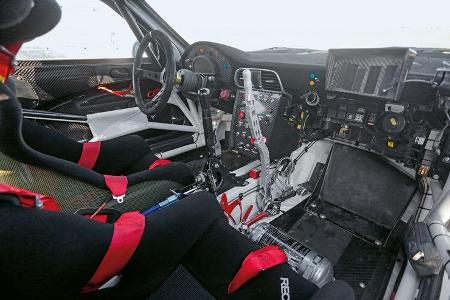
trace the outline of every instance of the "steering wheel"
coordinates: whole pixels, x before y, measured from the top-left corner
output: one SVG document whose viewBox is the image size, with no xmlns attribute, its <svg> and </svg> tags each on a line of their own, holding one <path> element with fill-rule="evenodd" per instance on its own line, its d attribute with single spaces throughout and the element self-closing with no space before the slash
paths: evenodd
<svg viewBox="0 0 450 300">
<path fill-rule="evenodd" d="M 135 101 L 139 109 L 145 114 L 153 118 L 158 115 L 167 103 L 171 95 L 175 83 L 176 75 L 176 67 L 175 56 L 171 41 L 169 39 L 165 34 L 156 30 L 154 30 L 147 33 L 140 42 L 135 55 L 133 66 L 132 79 Z M 149 79 L 157 82 L 162 85 L 160 91 L 150 100 L 144 100 L 141 90 L 141 79 Z M 144 52 L 148 53 L 153 65 L 157 65 L 159 71 L 146 70 L 142 68 L 143 58 Z M 165 62 L 165 66 L 161 66 L 161 61 L 157 58 L 153 50 L 158 48 L 160 47 L 164 55 L 162 61 Z M 154 46 L 152 50 L 151 44 Z"/>
</svg>

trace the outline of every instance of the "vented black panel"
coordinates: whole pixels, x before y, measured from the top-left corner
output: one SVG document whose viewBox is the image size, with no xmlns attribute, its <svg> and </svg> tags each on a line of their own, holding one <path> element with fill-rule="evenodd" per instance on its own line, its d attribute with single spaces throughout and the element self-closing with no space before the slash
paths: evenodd
<svg viewBox="0 0 450 300">
<path fill-rule="evenodd" d="M 341 78 L 340 82 L 339 87 L 346 90 L 350 90 L 352 87 L 355 80 L 355 76 L 356 76 L 358 69 L 358 65 L 356 64 L 350 63 L 347 63 L 343 64 L 343 75 Z"/>
<path fill-rule="evenodd" d="M 281 92 L 282 90 L 280 82 L 276 73 L 269 71 L 261 71 L 261 88 L 265 90 Z"/>
<path fill-rule="evenodd" d="M 377 85 L 380 76 L 381 68 L 380 66 L 371 66 L 369 69 L 369 70 L 366 83 L 364 89 L 364 93 L 367 94 L 373 94 Z"/>
<path fill-rule="evenodd" d="M 390 89 L 394 87 L 395 81 L 395 75 L 397 71 L 398 67 L 399 66 L 393 65 L 388 65 L 386 68 L 385 74 L 378 93 L 381 97 L 385 92 L 383 92 L 387 89 Z"/>
<path fill-rule="evenodd" d="M 326 90 L 333 92 L 341 92 L 355 94 L 359 94 L 397 100 L 403 87 L 403 81 L 406 77 L 408 71 L 415 57 L 415 52 L 407 48 L 383 48 L 381 49 L 330 49 L 328 54 L 326 77 Z"/>
<path fill-rule="evenodd" d="M 260 90 L 275 92 L 282 92 L 283 90 L 282 84 L 278 75 L 275 71 L 262 69 L 250 69 L 252 76 L 252 81 L 253 89 Z M 235 81 L 236 85 L 242 88 L 244 87 L 243 71 L 246 69 L 242 68 L 237 70 L 235 74 Z"/>
</svg>

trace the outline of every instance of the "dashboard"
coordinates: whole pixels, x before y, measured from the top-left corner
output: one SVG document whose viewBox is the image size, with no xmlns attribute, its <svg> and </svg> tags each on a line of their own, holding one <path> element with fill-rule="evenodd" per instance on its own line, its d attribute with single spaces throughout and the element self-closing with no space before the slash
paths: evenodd
<svg viewBox="0 0 450 300">
<path fill-rule="evenodd" d="M 326 52 L 301 49 L 278 48 L 252 52 L 245 52 L 229 46 L 208 42 L 199 42 L 192 45 L 182 56 L 182 67 L 197 73 L 212 74 L 217 80 L 212 92 L 212 106 L 233 115 L 229 143 L 231 148 L 247 156 L 256 157 L 258 153 L 254 146 L 246 121 L 243 100 L 243 88 L 242 71 L 246 68 L 251 69 L 253 86 L 259 105 L 258 116 L 272 159 L 277 159 L 290 154 L 299 144 L 325 138 L 368 150 L 385 156 L 416 170 L 417 174 L 423 176 L 446 177 L 450 168 L 450 141 L 447 137 L 445 103 L 448 99 L 438 92 L 439 88 L 448 84 L 450 76 L 445 71 L 438 81 L 437 69 L 445 65 L 446 60 L 450 58 L 445 52 L 404 48 L 354 49 L 332 49 Z"/>
<path fill-rule="evenodd" d="M 213 47 L 208 45 L 199 44 L 199 45 L 192 47 L 184 58 L 183 64 L 185 68 L 190 70 L 196 73 L 211 74 L 215 75 L 217 80 L 223 82 L 229 82 L 232 78 L 232 70 L 231 65 L 227 58 L 223 54 Z"/>
</svg>

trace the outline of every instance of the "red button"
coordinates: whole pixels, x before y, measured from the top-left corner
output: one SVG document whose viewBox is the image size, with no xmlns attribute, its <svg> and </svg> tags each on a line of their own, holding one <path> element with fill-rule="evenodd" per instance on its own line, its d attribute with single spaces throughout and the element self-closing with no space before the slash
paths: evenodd
<svg viewBox="0 0 450 300">
<path fill-rule="evenodd" d="M 219 98 L 222 100 L 228 100 L 231 95 L 230 91 L 227 89 L 222 89 L 219 94 Z"/>
<path fill-rule="evenodd" d="M 252 137 L 250 139 L 250 144 L 254 145 L 253 144 L 255 143 L 255 139 L 256 138 Z"/>
<path fill-rule="evenodd" d="M 240 119 L 244 119 L 245 117 L 245 112 L 244 111 L 240 111 L 239 113 L 239 117 Z"/>
<path fill-rule="evenodd" d="M 249 177 L 253 179 L 256 179 L 260 177 L 260 175 L 261 171 L 259 170 L 251 169 L 249 172 Z"/>
</svg>

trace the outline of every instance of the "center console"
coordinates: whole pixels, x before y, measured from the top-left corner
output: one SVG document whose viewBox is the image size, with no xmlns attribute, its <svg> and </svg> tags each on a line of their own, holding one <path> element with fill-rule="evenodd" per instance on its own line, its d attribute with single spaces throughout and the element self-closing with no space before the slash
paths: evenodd
<svg viewBox="0 0 450 300">
<path fill-rule="evenodd" d="M 298 132 L 284 120 L 284 112 L 290 100 L 284 91 L 282 84 L 276 72 L 270 70 L 258 69 L 250 69 L 252 76 L 253 87 L 257 113 L 262 133 L 266 140 L 266 144 L 270 153 L 271 159 L 275 159 L 287 156 L 298 146 Z M 231 139 L 233 147 L 238 152 L 253 158 L 258 158 L 258 151 L 255 145 L 254 137 L 251 135 L 246 115 L 244 92 L 243 73 L 243 69 L 238 69 L 235 74 L 235 84 L 238 86 L 233 113 L 233 121 L 231 133 Z"/>
</svg>

